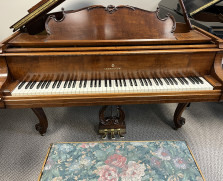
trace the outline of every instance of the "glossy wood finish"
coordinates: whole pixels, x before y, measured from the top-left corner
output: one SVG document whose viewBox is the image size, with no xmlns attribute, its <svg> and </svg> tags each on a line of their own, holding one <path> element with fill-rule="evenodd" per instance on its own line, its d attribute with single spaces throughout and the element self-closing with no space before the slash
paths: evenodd
<svg viewBox="0 0 223 181">
<path fill-rule="evenodd" d="M 16 32 L 1 42 L 0 43 L 0 55 L 6 50 L 9 45 L 8 46 L 8 42 L 16 37 L 20 34 L 19 30 L 18 32 Z"/>
<path fill-rule="evenodd" d="M 87 40 L 68 40 L 49 40 L 47 35 L 37 35 L 33 36 L 25 33 L 22 33 L 15 38 L 11 41 L 8 44 L 14 47 L 51 47 L 72 46 L 111 46 L 118 45 L 116 46 L 138 45 L 161 45 L 192 44 L 203 44 L 212 43 L 210 38 L 196 30 L 192 30 L 186 33 L 174 33 L 175 39 L 128 39 L 106 40 L 101 39 L 97 40 L 91 40 L 93 39 Z"/>
<path fill-rule="evenodd" d="M 48 126 L 48 122 L 45 114 L 42 108 L 32 108 L 33 111 L 38 118 L 39 119 L 39 123 L 38 124 L 37 123 L 35 127 L 38 132 L 42 135 L 44 135 L 46 133 Z"/>
<path fill-rule="evenodd" d="M 189 104 L 190 103 L 179 103 L 175 111 L 174 115 L 174 119 L 175 129 L 181 128 L 185 123 L 185 118 L 181 117 L 183 112 Z"/>
<path fill-rule="evenodd" d="M 187 11 L 183 2 L 183 0 L 179 0 L 179 2 L 181 6 L 182 12 L 183 10 L 184 19 L 189 29 L 192 30 L 192 25 L 188 16 L 188 15 Z"/>
<path fill-rule="evenodd" d="M 5 53 L 29 53 L 42 52 L 40 53 L 47 52 L 84 52 L 89 51 L 93 52 L 102 51 L 122 51 L 129 50 L 127 51 L 138 50 L 164 50 L 183 49 L 200 49 L 217 48 L 217 45 L 213 44 L 199 44 L 197 45 L 177 45 L 179 46 L 174 45 L 170 45 L 152 46 L 154 45 L 148 46 L 123 46 L 97 47 L 70 47 L 62 48 L 64 47 L 46 48 L 9 48 L 5 50 Z"/>
<path fill-rule="evenodd" d="M 149 93 L 126 93 L 104 94 L 87 94 L 65 95 L 58 95 L 36 96 L 17 96 L 19 97 L 11 96 L 5 96 L 4 102 L 5 102 L 7 108 L 16 108 L 20 107 L 24 108 L 47 107 L 53 107 L 76 106 L 81 106 L 104 105 L 118 105 L 133 104 L 164 103 L 168 103 L 191 102 L 214 102 L 218 101 L 221 95 L 221 90 L 213 90 L 211 91 L 198 91 L 176 92 L 171 92 Z"/>
<path fill-rule="evenodd" d="M 220 49 L 223 49 L 223 39 L 220 38 L 202 29 L 197 27 L 195 27 L 195 29 L 204 35 L 205 35 L 212 38 L 212 41 L 216 42 L 216 43 Z"/>
<path fill-rule="evenodd" d="M 3 97 L 3 86 L 6 82 L 8 77 L 8 70 L 6 61 L 4 57 L 0 57 L 0 108 L 4 108 L 5 107 Z"/>
<path fill-rule="evenodd" d="M 182 126 L 181 115 L 186 106 L 190 102 L 211 102 L 223 100 L 222 95 L 223 75 L 221 65 L 221 61 L 223 57 L 223 41 L 209 33 L 195 27 L 192 31 L 184 24 L 176 23 L 176 32 L 172 32 L 175 23 L 171 17 L 160 21 L 155 12 L 149 12 L 135 8 L 122 6 L 116 7 L 111 6 L 107 8 L 100 6 L 95 6 L 76 11 L 72 11 L 66 12 L 64 21 L 56 22 L 53 18 L 47 20 L 47 25 L 50 31 L 50 36 L 44 32 L 35 36 L 20 32 L 6 41 L 2 43 L 2 52 L 0 55 L 0 61 L 1 65 L 0 74 L 7 76 L 0 80 L 1 84 L 0 88 L 2 95 L 1 107 L 10 108 L 33 108 L 33 110 L 40 120 L 38 127 L 41 134 L 45 133 L 47 126 L 47 121 L 44 113 L 41 107 L 85 106 L 90 105 L 114 105 L 137 104 L 160 103 L 180 103 L 176 110 L 174 118 L 176 127 Z M 214 90 L 204 91 L 200 90 L 194 91 L 186 91 L 142 93 L 87 94 L 28 96 L 12 96 L 10 92 L 22 81 L 56 80 L 85 79 L 90 79 L 138 78 L 169 77 L 195 76 L 203 76 L 214 88 Z"/>
<path fill-rule="evenodd" d="M 142 76 L 150 77 L 156 75 L 167 77 L 172 74 L 176 77 L 182 74 L 186 76 L 192 75 L 195 73 L 202 76 L 210 74 L 210 68 L 213 64 L 215 57 L 215 52 L 207 52 L 210 50 L 203 50 L 202 53 L 203 54 L 196 52 L 200 50 L 185 50 L 189 53 L 183 53 L 183 50 L 175 50 L 171 52 L 171 50 L 162 51 L 155 50 L 151 51 L 123 51 L 117 52 L 113 51 L 107 52 L 84 52 L 60 53 L 55 53 L 56 57 L 52 55 L 48 56 L 43 56 L 44 54 L 36 56 L 21 56 L 6 56 L 8 66 L 12 76 L 16 80 L 34 80 L 38 75 L 40 79 L 44 77 L 48 80 L 62 79 L 66 81 L 68 76 L 78 79 L 85 77 L 85 79 L 100 78 L 105 79 L 106 77 L 115 78 L 135 78 Z M 182 60 L 179 63 L 178 59 Z"/>
<path fill-rule="evenodd" d="M 169 17 L 164 20 L 158 19 L 158 12 L 151 12 L 142 10 L 134 7 L 126 6 L 110 7 L 115 11 L 109 12 L 106 7 L 100 6 L 92 6 L 73 13 L 64 13 L 64 17 L 60 21 L 56 20 L 54 16 L 50 16 L 46 22 L 46 30 L 48 33 L 47 41 L 56 40 L 113 40 L 146 39 L 175 39 L 173 34 L 176 25 L 173 17 Z M 125 28 L 120 29 L 120 25 Z M 159 29 L 159 31 L 155 30 Z"/>
</svg>

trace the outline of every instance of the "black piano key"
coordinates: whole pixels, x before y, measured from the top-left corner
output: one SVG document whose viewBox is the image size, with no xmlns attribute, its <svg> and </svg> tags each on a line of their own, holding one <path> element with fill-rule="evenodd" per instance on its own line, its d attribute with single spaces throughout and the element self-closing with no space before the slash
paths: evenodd
<svg viewBox="0 0 223 181">
<path fill-rule="evenodd" d="M 189 83 L 184 77 L 180 78 L 188 85 Z"/>
<path fill-rule="evenodd" d="M 119 79 L 120 87 L 122 87 L 122 79 Z"/>
<path fill-rule="evenodd" d="M 48 81 L 45 88 L 48 89 L 51 82 L 52 81 Z"/>
<path fill-rule="evenodd" d="M 93 79 L 91 79 L 90 86 L 91 87 L 93 87 Z"/>
<path fill-rule="evenodd" d="M 184 85 L 184 81 L 182 79 L 178 77 L 179 78 L 177 78 L 182 85 Z"/>
<path fill-rule="evenodd" d="M 195 84 L 195 82 L 192 78 L 191 80 L 191 77 L 188 77 L 188 80 L 193 84 Z"/>
<path fill-rule="evenodd" d="M 174 79 L 176 78 L 171 77 L 171 80 L 175 83 L 173 84 L 178 85 L 178 82 Z"/>
<path fill-rule="evenodd" d="M 159 84 L 156 78 L 153 78 L 154 81 L 157 86 L 159 86 Z"/>
<path fill-rule="evenodd" d="M 141 86 L 144 86 L 144 84 L 141 78 L 140 80 L 139 78 Z"/>
<path fill-rule="evenodd" d="M 60 88 L 61 84 L 62 84 L 62 80 L 60 80 L 57 85 L 57 88 Z"/>
<path fill-rule="evenodd" d="M 20 83 L 18 87 L 18 89 L 21 89 L 24 85 L 26 82 L 24 81 Z"/>
<path fill-rule="evenodd" d="M 133 83 L 131 77 L 129 80 L 131 86 L 133 86 Z"/>
<path fill-rule="evenodd" d="M 97 78 L 94 83 L 94 87 L 97 87 Z"/>
<path fill-rule="evenodd" d="M 34 86 L 35 86 L 36 82 L 35 80 L 34 83 L 33 81 L 30 87 L 31 90 Z"/>
<path fill-rule="evenodd" d="M 167 85 L 171 85 L 170 84 L 167 78 L 163 78 Z"/>
<path fill-rule="evenodd" d="M 99 87 L 101 87 L 101 79 L 99 79 Z"/>
<path fill-rule="evenodd" d="M 72 88 L 75 88 L 76 84 L 76 80 L 73 80 Z"/>
<path fill-rule="evenodd" d="M 145 85 L 148 86 L 148 84 L 146 80 L 147 79 L 141 79 L 143 80 Z"/>
<path fill-rule="evenodd" d="M 41 84 L 41 89 L 45 89 L 44 88 L 47 83 L 47 81 L 44 81 L 42 85 Z"/>
<path fill-rule="evenodd" d="M 53 90 L 56 86 L 58 81 L 54 81 L 53 85 L 52 86 Z"/>
<path fill-rule="evenodd" d="M 161 79 L 159 78 L 157 78 L 157 79 L 161 86 L 162 85 L 163 87 L 163 83 Z"/>
<path fill-rule="evenodd" d="M 116 87 L 118 87 L 118 82 L 116 78 L 115 81 Z"/>
<path fill-rule="evenodd" d="M 107 79 L 105 79 L 105 87 L 107 87 Z"/>
<path fill-rule="evenodd" d="M 124 77 L 123 81 L 125 88 L 127 86 L 125 78 Z"/>
<path fill-rule="evenodd" d="M 152 83 L 150 79 L 148 78 L 147 77 L 147 82 L 148 82 L 151 87 L 152 85 Z"/>
<path fill-rule="evenodd" d="M 84 88 L 86 88 L 87 84 L 87 80 L 85 80 L 84 83 Z"/>
<path fill-rule="evenodd" d="M 28 89 L 32 83 L 32 81 L 30 81 L 26 84 L 25 89 Z"/>
<path fill-rule="evenodd" d="M 82 87 L 83 80 L 80 80 L 79 84 L 79 88 L 83 88 Z"/>
<path fill-rule="evenodd" d="M 66 88 L 68 84 L 69 81 L 68 80 L 66 81 L 65 82 L 63 87 Z"/>
<path fill-rule="evenodd" d="M 174 85 L 173 81 L 171 80 L 173 79 L 167 78 L 171 85 Z"/>
<path fill-rule="evenodd" d="M 194 76 L 194 77 L 199 83 L 204 84 L 204 82 L 198 77 Z"/>
<path fill-rule="evenodd" d="M 71 88 L 72 83 L 71 79 L 68 84 L 68 88 Z"/>
<path fill-rule="evenodd" d="M 37 86 L 37 88 L 38 90 L 41 86 L 43 82 L 44 81 L 40 81 Z"/>
<path fill-rule="evenodd" d="M 189 77 L 194 80 L 196 84 L 200 84 L 200 82 L 194 77 Z"/>
<path fill-rule="evenodd" d="M 138 86 L 136 81 L 137 80 L 133 79 L 134 85 L 137 86 Z"/>
<path fill-rule="evenodd" d="M 112 82 L 110 78 L 109 81 L 109 87 L 112 87 Z"/>
</svg>

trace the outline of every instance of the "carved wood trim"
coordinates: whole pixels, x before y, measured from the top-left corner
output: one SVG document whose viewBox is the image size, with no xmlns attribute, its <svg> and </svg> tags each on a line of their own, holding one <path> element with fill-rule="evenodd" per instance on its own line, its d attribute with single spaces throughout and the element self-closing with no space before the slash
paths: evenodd
<svg viewBox="0 0 223 181">
<path fill-rule="evenodd" d="M 112 5 L 110 5 L 106 7 L 105 10 L 106 11 L 107 11 L 111 14 L 118 10 L 118 8 Z"/>
<path fill-rule="evenodd" d="M 159 17 L 159 13 L 160 9 L 158 6 L 156 12 L 157 18 L 161 21 L 165 21 L 169 18 L 171 18 L 173 22 L 173 25 L 171 33 L 175 32 L 176 28 L 176 21 L 174 17 L 173 15 L 172 17 L 172 15 L 168 13 L 165 17 L 164 19 L 163 17 L 163 19 Z"/>
<path fill-rule="evenodd" d="M 135 39 L 177 39 L 173 34 L 176 28 L 176 22 L 173 16 L 167 14 L 166 18 L 162 19 L 158 16 L 159 8 L 155 11 L 149 11 L 129 6 L 116 6 L 110 5 L 106 7 L 102 6 L 93 6 L 85 8 L 75 11 L 71 11 L 63 12 L 63 19 L 58 20 L 54 14 L 48 17 L 45 23 L 45 29 L 48 34 L 47 41 L 58 40 L 118 40 L 122 39 L 126 40 Z M 129 13 L 126 9 L 130 9 L 133 13 Z M 107 14 L 113 14 L 111 16 Z"/>
<path fill-rule="evenodd" d="M 187 107 L 189 104 L 190 103 L 179 103 L 175 111 L 174 115 L 174 119 L 175 129 L 181 128 L 185 123 L 185 118 L 181 117 L 183 112 Z"/>
<path fill-rule="evenodd" d="M 109 5 L 106 7 L 105 7 L 101 5 L 94 5 L 96 6 L 92 6 L 87 8 L 88 10 L 88 11 L 99 8 L 104 8 L 105 10 L 106 11 L 111 14 L 117 11 L 119 10 L 117 9 L 124 8 L 128 8 L 134 11 L 135 11 L 136 8 L 131 6 L 126 5 L 122 5 L 118 6 L 117 7 L 113 5 Z"/>
<path fill-rule="evenodd" d="M 55 21 L 56 22 L 62 22 L 65 18 L 66 14 L 64 8 L 60 9 L 62 10 L 63 17 L 59 20 L 57 19 L 55 15 L 50 15 L 47 19 L 45 23 L 45 27 L 47 34 L 51 35 L 49 34 L 51 34 L 50 30 L 48 26 L 48 24 L 51 19 Z"/>
<path fill-rule="evenodd" d="M 104 115 L 106 110 L 109 107 L 107 106 L 103 106 L 100 111 L 99 114 L 100 124 L 104 126 L 111 126 L 111 127 L 115 125 L 124 125 L 125 114 L 121 107 L 122 106 L 117 106 L 116 109 L 119 114 L 118 118 L 117 116 L 104 117 L 106 116 Z"/>
<path fill-rule="evenodd" d="M 39 119 L 39 123 L 35 125 L 36 130 L 43 136 L 46 132 L 48 127 L 48 123 L 47 118 L 42 108 L 32 108 L 33 111 L 38 118 Z"/>
</svg>

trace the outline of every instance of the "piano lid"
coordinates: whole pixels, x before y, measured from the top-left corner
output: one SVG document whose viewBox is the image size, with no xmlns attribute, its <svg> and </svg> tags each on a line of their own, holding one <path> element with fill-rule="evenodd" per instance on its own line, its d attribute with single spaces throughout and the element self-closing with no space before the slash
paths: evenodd
<svg viewBox="0 0 223 181">
<path fill-rule="evenodd" d="M 28 10 L 29 14 L 24 17 L 10 27 L 11 28 L 15 29 L 13 30 L 15 31 L 25 26 L 29 23 L 33 21 L 42 15 L 46 14 L 47 13 L 56 7 L 60 4 L 66 0 L 42 0 L 30 9 Z"/>
<path fill-rule="evenodd" d="M 184 4 L 186 8 L 189 15 L 192 16 L 206 9 L 211 7 L 212 6 L 213 6 L 218 3 L 222 1 L 223 0 L 184 0 Z"/>
</svg>

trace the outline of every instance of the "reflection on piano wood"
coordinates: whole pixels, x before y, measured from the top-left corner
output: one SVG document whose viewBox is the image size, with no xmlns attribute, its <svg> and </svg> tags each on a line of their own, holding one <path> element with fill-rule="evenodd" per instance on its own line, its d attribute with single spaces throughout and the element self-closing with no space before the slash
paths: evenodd
<svg viewBox="0 0 223 181">
<path fill-rule="evenodd" d="M 222 92 L 223 72 L 221 66 L 223 54 L 223 40 L 196 27 L 192 28 L 188 24 L 176 23 L 172 15 L 162 19 L 157 17 L 158 12 L 151 12 L 128 6 L 110 6 L 106 8 L 102 6 L 94 6 L 75 11 L 62 12 L 64 17 L 57 19 L 55 14 L 51 14 L 44 23 L 46 31 L 32 35 L 25 31 L 26 27 L 16 33 L 3 42 L 1 46 L 0 63 L 0 108 L 31 108 L 38 117 L 40 122 L 36 125 L 36 129 L 42 134 L 46 132 L 48 124 L 42 108 L 43 107 L 106 105 L 101 110 L 99 116 L 100 121 L 99 128 L 99 133 L 106 137 L 109 133 L 113 139 L 116 133 L 122 136 L 126 132 L 124 112 L 119 105 L 132 104 L 165 103 L 179 103 L 174 115 L 174 123 L 176 128 L 180 128 L 185 122 L 181 115 L 188 104 L 192 102 L 210 102 L 222 100 Z M 105 115 L 108 105 L 117 105 L 115 115 Z M 29 24 L 27 31 L 33 27 Z"/>
</svg>

